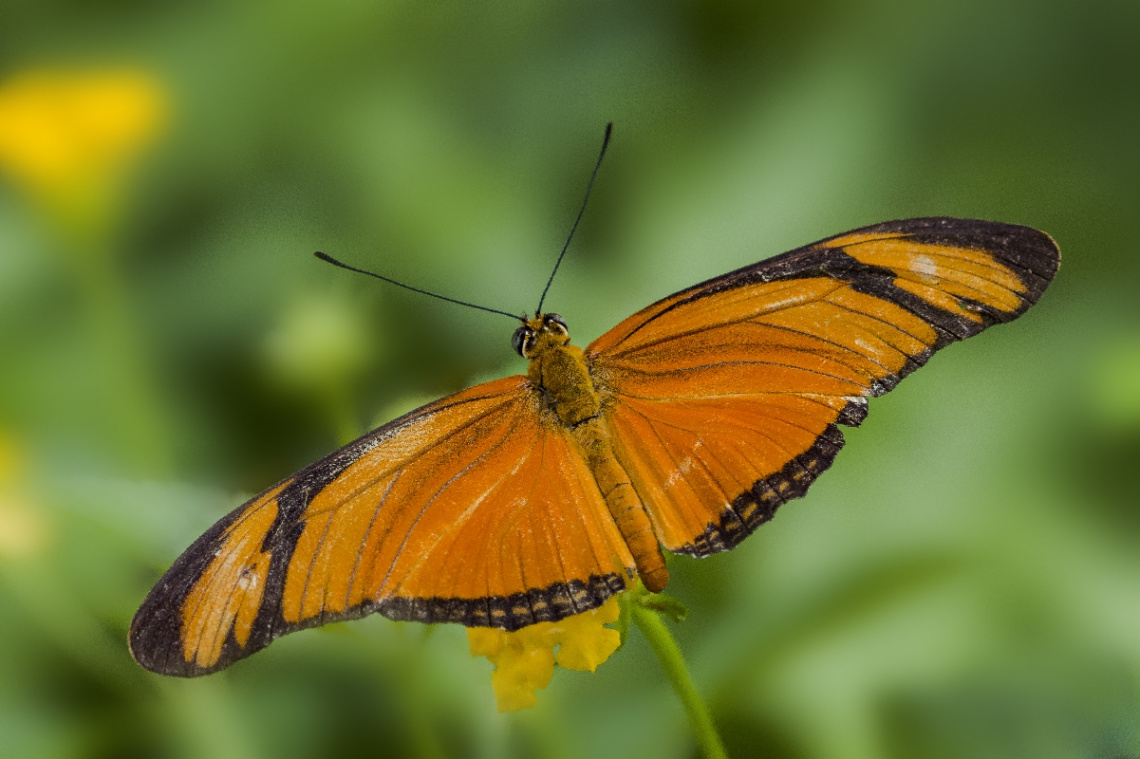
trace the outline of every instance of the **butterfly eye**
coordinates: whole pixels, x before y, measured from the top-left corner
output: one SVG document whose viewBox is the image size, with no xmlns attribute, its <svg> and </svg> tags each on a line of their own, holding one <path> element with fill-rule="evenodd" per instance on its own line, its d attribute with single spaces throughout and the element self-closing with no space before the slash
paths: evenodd
<svg viewBox="0 0 1140 759">
<path fill-rule="evenodd" d="M 517 353 L 522 357 L 526 357 L 523 351 L 533 343 L 533 339 L 534 333 L 530 328 L 524 325 L 519 327 L 514 333 L 512 337 L 512 344 Z"/>
<path fill-rule="evenodd" d="M 553 313 L 549 313 L 544 316 L 544 324 L 549 325 L 556 325 L 561 328 L 561 332 L 568 333 L 568 327 L 564 319 L 560 315 Z"/>
</svg>

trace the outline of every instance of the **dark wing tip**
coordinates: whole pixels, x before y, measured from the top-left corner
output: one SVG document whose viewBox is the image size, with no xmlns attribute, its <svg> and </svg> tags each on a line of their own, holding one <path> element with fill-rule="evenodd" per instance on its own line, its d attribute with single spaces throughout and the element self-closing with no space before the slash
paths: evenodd
<svg viewBox="0 0 1140 759">
<path fill-rule="evenodd" d="M 1010 223 L 948 217 L 924 217 L 883 222 L 858 230 L 853 233 L 901 233 L 918 242 L 978 248 L 991 252 L 995 259 L 1016 275 L 1026 289 L 1023 306 L 1011 318 L 1021 314 L 1031 305 L 1036 303 L 1059 269 L 1061 257 L 1059 246 L 1050 235 L 1034 228 Z"/>
<path fill-rule="evenodd" d="M 187 660 L 184 654 L 182 618 L 183 608 L 187 597 L 219 550 L 227 527 L 244 512 L 250 502 L 247 502 L 218 521 L 183 552 L 149 592 L 133 618 L 128 634 L 128 645 L 131 656 L 143 668 L 159 674 L 183 677 L 193 677 L 217 671 L 260 647 L 246 646 L 249 650 L 235 654 L 236 645 L 228 633 L 217 661 L 207 667 L 199 666 L 193 659 Z"/>
<path fill-rule="evenodd" d="M 149 594 L 132 621 L 128 634 L 128 645 L 131 656 L 142 667 L 157 674 L 190 677 L 208 673 L 218 668 L 200 668 L 191 661 L 186 661 L 182 654 L 181 626 L 178 611 L 180 605 L 169 596 L 165 582 L 160 582 Z"/>
</svg>

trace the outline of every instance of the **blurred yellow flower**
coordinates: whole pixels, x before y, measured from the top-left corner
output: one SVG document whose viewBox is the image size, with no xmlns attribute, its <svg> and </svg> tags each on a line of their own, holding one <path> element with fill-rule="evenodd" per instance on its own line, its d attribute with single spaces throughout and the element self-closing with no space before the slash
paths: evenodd
<svg viewBox="0 0 1140 759">
<path fill-rule="evenodd" d="M 537 705 L 536 690 L 545 688 L 549 684 L 556 662 L 561 668 L 592 672 L 615 652 L 621 643 L 620 633 L 604 626 L 618 620 L 620 609 L 616 598 L 611 598 L 599 608 L 555 622 L 538 623 L 510 633 L 496 628 L 467 628 L 471 656 L 486 656 L 496 667 L 491 677 L 499 712 L 516 711 Z"/>
<path fill-rule="evenodd" d="M 48 524 L 28 503 L 4 492 L 0 492 L 0 558 L 18 558 L 36 555 L 48 544 Z"/>
<path fill-rule="evenodd" d="M 16 492 L 23 464 L 23 456 L 14 439 L 0 430 L 0 558 L 18 558 L 38 554 L 47 545 L 49 529 L 47 522 L 29 503 Z"/>
<path fill-rule="evenodd" d="M 0 84 L 0 167 L 35 197 L 55 210 L 73 211 L 100 199 L 105 203 L 139 152 L 151 142 L 166 120 L 167 103 L 164 90 L 153 76 L 143 71 L 129 70 L 69 73 L 44 70 L 24 72 Z"/>
</svg>

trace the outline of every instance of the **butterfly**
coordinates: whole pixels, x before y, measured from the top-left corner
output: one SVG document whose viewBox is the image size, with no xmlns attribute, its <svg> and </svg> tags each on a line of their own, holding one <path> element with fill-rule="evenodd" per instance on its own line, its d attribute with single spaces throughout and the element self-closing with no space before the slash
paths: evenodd
<svg viewBox="0 0 1140 759">
<path fill-rule="evenodd" d="M 217 671 L 296 630 L 377 613 L 392 619 L 515 629 L 591 610 L 639 580 L 652 592 L 665 588 L 670 576 L 662 551 L 701 557 L 733 548 L 825 472 L 845 442 L 839 426 L 858 426 L 867 414 L 867 398 L 885 394 L 944 346 L 1018 317 L 1039 299 L 1060 266 L 1059 248 L 1047 234 L 1020 225 L 949 218 L 921 218 L 880 223 L 835 236 L 689 287 L 633 314 L 583 349 L 571 344 L 567 322 L 552 312 L 522 318 L 512 345 L 529 362 L 527 373 L 481 384 L 411 411 L 267 489 L 220 520 L 181 555 L 148 595 L 129 628 L 131 654 L 147 670 L 190 677 Z"/>
</svg>

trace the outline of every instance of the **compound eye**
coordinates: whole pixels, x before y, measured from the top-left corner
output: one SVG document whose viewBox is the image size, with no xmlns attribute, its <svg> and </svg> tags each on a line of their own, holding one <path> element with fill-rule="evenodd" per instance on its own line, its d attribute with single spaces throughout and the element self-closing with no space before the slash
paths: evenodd
<svg viewBox="0 0 1140 759">
<path fill-rule="evenodd" d="M 512 337 L 512 344 L 517 353 L 522 357 L 526 357 L 524 351 L 528 344 L 532 342 L 533 334 L 532 330 L 526 326 L 520 326 L 514 333 Z"/>
<path fill-rule="evenodd" d="M 552 324 L 557 325 L 561 328 L 563 332 L 568 332 L 568 328 L 564 318 L 555 313 L 549 313 L 544 316 L 544 323 L 548 325 Z"/>
</svg>

